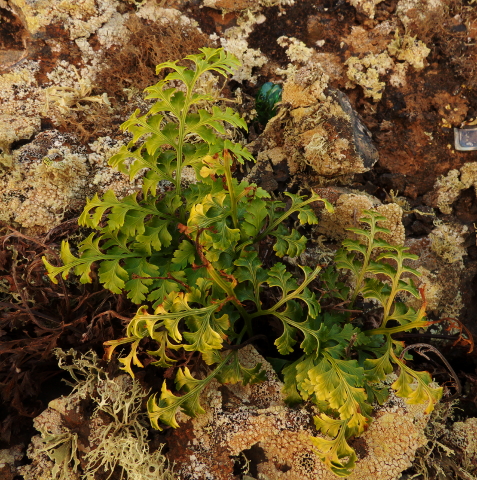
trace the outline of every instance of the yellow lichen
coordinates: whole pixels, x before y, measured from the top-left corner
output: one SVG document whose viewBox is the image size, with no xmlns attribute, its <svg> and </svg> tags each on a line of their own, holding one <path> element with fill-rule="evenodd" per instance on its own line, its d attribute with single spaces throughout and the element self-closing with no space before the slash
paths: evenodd
<svg viewBox="0 0 477 480">
<path fill-rule="evenodd" d="M 293 37 L 282 36 L 277 39 L 277 43 L 281 46 L 286 48 L 286 53 L 291 62 L 297 62 L 305 64 L 309 62 L 314 52 L 313 49 L 308 48 L 303 42 Z"/>
<path fill-rule="evenodd" d="M 371 19 L 374 19 L 375 13 L 375 9 L 376 5 L 382 2 L 384 0 L 347 0 L 351 5 L 356 8 L 357 11 L 367 16 Z"/>
<path fill-rule="evenodd" d="M 390 54 L 398 60 L 404 61 L 413 66 L 417 70 L 424 68 L 424 59 L 430 54 L 430 49 L 421 41 L 407 34 L 401 37 L 397 31 L 396 31 L 394 40 L 389 44 L 387 48 Z"/>
<path fill-rule="evenodd" d="M 385 86 L 385 82 L 380 81 L 380 76 L 385 75 L 388 71 L 392 69 L 394 65 L 393 61 L 385 51 L 379 54 L 369 54 L 360 59 L 360 58 L 352 56 L 344 64 L 348 66 L 347 75 L 350 81 L 347 85 L 348 88 L 353 88 L 356 84 L 362 86 L 365 97 L 371 97 L 375 102 L 380 100 Z"/>
</svg>

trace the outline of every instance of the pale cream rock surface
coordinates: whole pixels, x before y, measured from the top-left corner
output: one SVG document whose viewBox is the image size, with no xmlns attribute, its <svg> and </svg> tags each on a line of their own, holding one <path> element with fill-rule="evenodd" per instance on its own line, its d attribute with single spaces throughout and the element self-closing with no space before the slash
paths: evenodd
<svg viewBox="0 0 477 480">
<path fill-rule="evenodd" d="M 285 405 L 280 393 L 282 385 L 270 365 L 258 355 L 252 346 L 248 346 L 240 351 L 241 361 L 249 368 L 260 362 L 266 371 L 268 380 L 263 383 L 244 387 L 238 384 L 232 387 L 226 386 L 219 389 L 217 384 L 211 384 L 202 395 L 201 402 L 207 413 L 185 422 L 174 434 L 178 436 L 178 446 L 171 449 L 171 455 L 178 448 L 181 461 L 179 465 L 180 475 L 195 480 L 232 480 L 233 457 L 254 446 L 264 454 L 257 466 L 259 478 L 278 480 L 335 480 L 336 476 L 325 468 L 313 451 L 309 435 L 319 435 L 313 426 L 312 417 L 315 413 L 311 407 L 290 408 Z M 375 417 L 369 428 L 359 439 L 361 453 L 354 472 L 348 478 L 352 480 L 368 480 L 373 477 L 382 480 L 393 480 L 410 465 L 417 449 L 427 442 L 423 432 L 429 416 L 424 414 L 425 405 L 408 405 L 392 393 L 387 403 L 375 410 Z"/>
<path fill-rule="evenodd" d="M 237 26 L 231 27 L 227 29 L 219 40 L 222 47 L 227 51 L 235 55 L 240 60 L 241 66 L 235 72 L 232 78 L 238 82 L 242 82 L 248 79 L 253 85 L 257 80 L 256 76 L 252 75 L 253 67 L 262 67 L 268 60 L 266 56 L 258 49 L 249 48 L 247 40 L 255 25 L 263 23 L 266 19 L 265 15 L 259 13 L 255 14 L 249 11 L 237 20 Z"/>
<path fill-rule="evenodd" d="M 472 187 L 477 191 L 477 162 L 467 162 L 459 169 L 454 169 L 439 177 L 435 182 L 433 190 L 427 194 L 424 198 L 425 203 L 430 206 L 437 208 L 444 214 L 451 214 L 453 210 L 452 205 L 459 196 L 462 190 Z"/>
<path fill-rule="evenodd" d="M 367 16 L 371 19 L 374 19 L 375 13 L 375 9 L 376 5 L 382 2 L 384 0 L 347 0 L 353 7 L 355 7 L 358 12 L 363 14 Z"/>
</svg>

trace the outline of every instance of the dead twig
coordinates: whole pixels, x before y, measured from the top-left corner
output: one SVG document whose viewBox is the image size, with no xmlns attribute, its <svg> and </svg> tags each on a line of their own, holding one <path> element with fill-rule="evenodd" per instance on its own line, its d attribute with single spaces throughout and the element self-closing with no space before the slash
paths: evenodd
<svg viewBox="0 0 477 480">
<path fill-rule="evenodd" d="M 438 349 L 433 346 L 429 344 L 421 343 L 417 343 L 408 346 L 403 349 L 400 356 L 400 360 L 403 360 L 406 352 L 413 349 L 419 354 L 428 360 L 431 359 L 424 353 L 431 351 L 438 355 L 445 365 L 449 371 L 454 380 L 456 389 L 456 393 L 453 395 L 447 398 L 447 401 L 451 401 L 461 395 L 462 391 L 462 387 L 459 379 L 456 373 L 452 367 Z"/>
</svg>

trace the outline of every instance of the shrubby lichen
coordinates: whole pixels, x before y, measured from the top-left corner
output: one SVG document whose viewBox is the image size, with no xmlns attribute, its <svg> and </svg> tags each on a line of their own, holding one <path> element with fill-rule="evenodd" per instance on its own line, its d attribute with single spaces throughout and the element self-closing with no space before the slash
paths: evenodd
<svg viewBox="0 0 477 480">
<path fill-rule="evenodd" d="M 173 480 L 177 478 L 159 449 L 151 453 L 148 441 L 147 423 L 141 405 L 148 392 L 136 381 L 126 374 L 112 379 L 99 367 L 97 355 L 93 352 L 82 355 L 72 350 L 68 352 L 56 350 L 59 366 L 70 373 L 74 379 L 73 392 L 69 395 L 50 402 L 48 409 L 35 419 L 35 426 L 41 435 L 34 437 L 27 453 L 33 464 L 19 468 L 25 480 L 72 480 L 76 479 L 91 480 L 98 478 L 110 478 L 114 471 L 119 471 L 123 480 Z M 77 432 L 76 424 L 89 424 L 87 429 Z M 91 416 L 87 410 L 94 409 Z"/>
</svg>

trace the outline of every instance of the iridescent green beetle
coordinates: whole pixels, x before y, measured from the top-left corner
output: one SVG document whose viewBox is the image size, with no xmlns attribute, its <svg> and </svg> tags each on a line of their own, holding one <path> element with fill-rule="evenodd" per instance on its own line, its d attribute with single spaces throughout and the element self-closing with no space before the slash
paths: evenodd
<svg viewBox="0 0 477 480">
<path fill-rule="evenodd" d="M 274 115 L 275 117 L 277 111 L 276 104 L 281 101 L 282 95 L 282 88 L 280 85 L 269 82 L 263 84 L 256 97 L 256 101 L 257 121 L 264 126 Z"/>
</svg>

